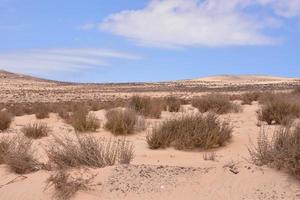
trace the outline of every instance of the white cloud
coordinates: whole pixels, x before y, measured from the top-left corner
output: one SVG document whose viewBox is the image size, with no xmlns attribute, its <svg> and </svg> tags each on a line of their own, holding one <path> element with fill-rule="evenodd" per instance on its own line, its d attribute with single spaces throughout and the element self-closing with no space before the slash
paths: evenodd
<svg viewBox="0 0 300 200">
<path fill-rule="evenodd" d="M 300 1 L 298 0 L 260 0 L 263 1 L 269 1 L 269 3 L 273 8 L 275 10 L 276 14 L 285 17 L 291 17 L 300 16 Z"/>
<path fill-rule="evenodd" d="M 102 49 L 43 49 L 16 51 L 12 52 L 0 53 L 0 69 L 37 74 L 46 72 L 50 73 L 55 72 L 74 72 L 86 69 L 94 68 L 104 66 L 108 66 L 111 59 L 132 59 L 130 60 L 140 59 L 140 57 L 133 55 L 117 51 Z"/>
<path fill-rule="evenodd" d="M 140 44 L 147 45 L 152 45 L 162 47 L 203 46 L 218 46 L 259 45 L 276 43 L 276 39 L 264 34 L 264 30 L 275 24 L 280 24 L 277 19 L 271 16 L 263 16 L 253 12 L 245 12 L 246 8 L 255 5 L 272 7 L 278 15 L 285 16 L 293 16 L 297 14 L 300 0 L 200 0 L 151 0 L 145 9 L 123 11 L 119 13 L 113 14 L 105 19 L 100 25 L 101 30 L 106 31 L 135 40 Z"/>
<path fill-rule="evenodd" d="M 92 29 L 96 28 L 97 25 L 94 23 L 88 23 L 84 24 L 78 28 L 81 30 L 85 30 L 84 31 L 88 30 L 92 30 Z"/>
</svg>

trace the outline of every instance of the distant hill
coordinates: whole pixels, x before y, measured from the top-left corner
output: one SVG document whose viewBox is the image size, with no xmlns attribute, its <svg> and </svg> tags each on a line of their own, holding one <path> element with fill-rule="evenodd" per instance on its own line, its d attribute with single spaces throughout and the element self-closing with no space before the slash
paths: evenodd
<svg viewBox="0 0 300 200">
<path fill-rule="evenodd" d="M 296 78 L 293 78 L 281 77 L 262 75 L 221 75 L 217 76 L 213 76 L 198 78 L 189 80 L 192 81 L 197 81 L 216 82 L 240 82 L 238 81 L 245 82 L 255 82 L 274 81 L 287 81 L 300 80 Z"/>
</svg>

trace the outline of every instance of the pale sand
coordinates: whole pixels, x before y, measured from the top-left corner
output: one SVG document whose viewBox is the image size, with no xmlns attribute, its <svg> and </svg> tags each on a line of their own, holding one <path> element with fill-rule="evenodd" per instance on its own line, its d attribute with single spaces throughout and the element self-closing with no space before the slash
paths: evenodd
<svg viewBox="0 0 300 200">
<path fill-rule="evenodd" d="M 106 167 L 102 169 L 75 170 L 87 175 L 97 175 L 92 183 L 91 190 L 78 192 L 74 198 L 78 200 L 115 199 L 137 200 L 141 199 L 182 200 L 197 200 L 202 199 L 209 200 L 213 199 L 217 200 L 259 199 L 300 199 L 300 183 L 285 172 L 265 167 L 258 167 L 248 162 L 249 158 L 248 148 L 250 140 L 255 141 L 260 129 L 257 125 L 256 112 L 258 106 L 256 102 L 252 106 L 245 105 L 243 113 L 228 114 L 220 117 L 230 119 L 234 127 L 233 140 L 224 147 L 213 149 L 216 153 L 216 161 L 205 161 L 202 155 L 206 152 L 199 151 L 187 152 L 175 150 L 171 148 L 159 150 L 149 150 L 145 138 L 152 125 L 160 120 L 147 120 L 148 130 L 126 137 L 135 145 L 135 158 L 131 165 Z M 52 187 L 45 190 L 46 184 L 45 182 L 51 172 L 43 171 L 27 174 L 22 177 L 8 171 L 5 165 L 0 165 L 0 200 L 44 200 L 51 199 L 54 192 Z M 45 121 L 53 130 L 51 134 L 68 134 L 74 130 L 54 114 L 48 119 L 38 121 Z M 20 128 L 29 122 L 36 121 L 35 116 L 28 116 L 16 117 L 8 134 L 20 134 Z M 51 136 L 34 141 L 35 154 L 43 161 L 47 160 L 43 148 L 51 141 Z M 111 138 L 112 134 L 100 128 L 97 132 L 92 134 L 98 137 Z M 95 112 L 98 118 L 105 123 L 105 110 Z M 171 113 L 164 112 L 161 118 L 175 117 Z M 195 110 L 185 108 L 191 112 Z M 13 180 L 13 183 L 5 184 Z"/>
</svg>

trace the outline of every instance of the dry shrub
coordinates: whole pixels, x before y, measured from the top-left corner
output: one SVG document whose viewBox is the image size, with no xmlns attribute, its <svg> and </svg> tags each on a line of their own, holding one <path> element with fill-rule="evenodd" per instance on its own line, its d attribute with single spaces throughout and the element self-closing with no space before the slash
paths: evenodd
<svg viewBox="0 0 300 200">
<path fill-rule="evenodd" d="M 75 111 L 71 116 L 71 123 L 75 130 L 75 131 L 82 132 L 96 131 L 100 126 L 100 122 L 99 121 L 94 114 L 90 113 L 89 113 L 87 108 L 83 106 Z"/>
<path fill-rule="evenodd" d="M 6 142 L 8 146 L 8 147 L 4 156 L 4 163 L 8 165 L 11 171 L 12 171 L 18 174 L 24 174 L 29 173 L 40 170 L 44 166 L 34 158 L 33 154 L 34 152 L 31 147 L 32 145 L 32 140 L 29 139 L 23 136 L 16 136 L 14 137 L 9 139 L 8 138 Z"/>
<path fill-rule="evenodd" d="M 100 168 L 113 165 L 116 163 L 124 163 L 129 164 L 133 156 L 133 146 L 129 142 L 124 140 L 120 140 L 108 141 L 102 138 L 98 139 L 92 136 L 82 136 L 76 135 L 75 139 L 71 137 L 60 138 L 56 137 L 54 141 L 49 148 L 47 152 L 48 154 L 50 164 L 54 164 L 57 168 L 77 167 L 84 166 Z"/>
<path fill-rule="evenodd" d="M 138 113 L 147 117 L 156 118 L 160 118 L 161 113 L 164 109 L 165 106 L 163 100 L 161 99 L 157 99 L 149 97 L 146 97 L 134 96 L 130 99 L 129 104 L 129 108 L 133 109 L 134 110 Z"/>
<path fill-rule="evenodd" d="M 4 158 L 7 153 L 9 148 L 11 144 L 10 145 L 11 140 L 7 139 L 6 137 L 2 137 L 0 141 L 0 164 L 3 164 L 4 162 Z"/>
<path fill-rule="evenodd" d="M 211 94 L 196 98 L 195 97 L 192 101 L 192 105 L 196 108 L 201 112 L 203 113 L 206 112 L 214 112 L 218 114 L 225 114 L 231 112 L 237 112 L 241 111 L 241 107 L 237 104 L 234 103 L 230 101 L 229 97 L 225 96 L 226 95 L 214 94 Z"/>
<path fill-rule="evenodd" d="M 200 114 L 184 116 L 180 118 L 176 119 L 171 119 L 162 123 L 162 125 L 157 127 L 153 129 L 152 133 L 147 136 L 147 143 L 151 149 L 163 148 L 173 146 L 177 149 L 193 149 L 197 148 L 206 149 L 224 145 L 223 144 L 231 138 L 232 128 L 227 121 L 221 122 L 215 114 L 211 114 L 205 115 Z"/>
<path fill-rule="evenodd" d="M 37 104 L 36 106 L 35 104 L 34 111 L 37 119 L 40 119 L 49 118 L 49 110 L 50 110 L 48 106 L 45 104 Z"/>
<path fill-rule="evenodd" d="M 3 131 L 9 128 L 12 121 L 12 118 L 11 114 L 6 111 L 0 111 L 0 131 Z"/>
<path fill-rule="evenodd" d="M 300 116 L 300 105 L 299 100 L 296 96 L 288 95 L 269 94 L 264 96 L 264 99 L 260 102 L 262 102 L 262 106 L 260 110 L 258 112 L 258 118 L 260 121 L 264 121 L 268 123 L 269 125 L 273 123 L 277 124 L 286 125 L 290 125 L 294 120 L 296 118 Z"/>
<path fill-rule="evenodd" d="M 34 124 L 29 124 L 23 127 L 21 130 L 23 132 L 26 137 L 36 139 L 48 136 L 48 134 L 50 131 L 49 127 L 44 123 L 32 123 Z"/>
<path fill-rule="evenodd" d="M 259 98 L 261 94 L 260 92 L 250 92 L 242 94 L 241 98 L 242 102 L 242 105 L 251 105 L 253 101 L 258 101 Z"/>
<path fill-rule="evenodd" d="M 295 94 L 299 95 L 300 93 L 300 87 L 295 88 L 292 92 L 294 94 Z"/>
<path fill-rule="evenodd" d="M 216 159 L 216 153 L 215 152 L 211 152 L 209 153 L 204 153 L 203 155 L 203 159 L 207 161 L 207 160 L 211 161 L 215 161 Z"/>
<path fill-rule="evenodd" d="M 299 161 L 300 155 L 300 127 L 299 125 L 293 128 L 289 127 L 282 127 L 278 129 L 270 136 L 268 136 L 267 130 L 264 128 L 261 129 L 257 142 L 256 146 L 249 148 L 249 152 L 252 160 L 255 164 L 260 166 L 263 165 L 268 165 L 272 167 L 276 167 L 278 169 L 285 169 L 295 177 L 300 180 L 300 165 Z"/>
<path fill-rule="evenodd" d="M 89 190 L 91 180 L 95 177 L 94 176 L 89 178 L 75 177 L 74 177 L 69 173 L 64 170 L 60 170 L 53 174 L 47 179 L 47 187 L 53 185 L 55 189 L 56 193 L 54 195 L 55 198 L 61 200 L 65 200 L 70 199 L 79 191 L 84 191 Z"/>
<path fill-rule="evenodd" d="M 173 97 L 167 97 L 166 99 L 165 97 L 166 110 L 170 112 L 178 112 L 180 110 L 181 104 L 181 100 L 179 98 Z"/>
<path fill-rule="evenodd" d="M 115 135 L 125 135 L 132 134 L 135 130 L 136 125 L 138 121 L 138 117 L 134 111 L 130 109 L 120 110 L 122 109 L 111 109 L 113 110 L 109 110 L 106 114 L 107 121 L 105 125 L 105 128 L 110 131 Z"/>
</svg>

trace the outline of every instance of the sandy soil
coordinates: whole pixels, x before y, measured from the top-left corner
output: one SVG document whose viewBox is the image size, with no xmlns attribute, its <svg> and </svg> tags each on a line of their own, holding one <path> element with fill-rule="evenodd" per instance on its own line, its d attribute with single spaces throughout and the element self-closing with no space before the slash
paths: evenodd
<svg viewBox="0 0 300 200">
<path fill-rule="evenodd" d="M 250 163 L 248 149 L 250 145 L 250 140 L 255 141 L 260 129 L 257 125 L 256 112 L 259 106 L 255 102 L 252 106 L 245 105 L 242 113 L 229 114 L 221 116 L 221 118 L 229 119 L 234 127 L 233 139 L 226 146 L 214 149 L 207 152 L 199 151 L 188 152 L 175 150 L 171 148 L 158 150 L 149 150 L 145 138 L 153 125 L 170 117 L 181 114 L 172 114 L 164 112 L 161 120 L 147 119 L 147 130 L 127 137 L 134 144 L 135 150 L 135 158 L 131 165 L 121 165 L 97 169 L 79 169 L 75 171 L 88 177 L 95 176 L 91 184 L 91 190 L 78 192 L 74 198 L 78 200 L 115 199 L 135 200 L 144 199 L 178 200 L 182 199 L 191 200 L 215 200 L 226 199 L 230 200 L 249 199 L 294 199 L 300 199 L 300 183 L 283 171 L 279 171 L 266 167 L 259 167 Z M 0 200 L 44 200 L 51 199 L 54 192 L 52 187 L 46 189 L 46 180 L 52 172 L 44 171 L 19 176 L 10 172 L 5 165 L 0 165 Z M 51 114 L 50 119 L 39 120 L 47 123 L 52 130 L 52 134 L 69 134 L 74 132 L 72 128 L 66 124 L 55 114 Z M 34 115 L 15 117 L 10 130 L 3 134 L 21 134 L 20 128 L 30 122 L 37 121 Z M 44 147 L 50 142 L 52 136 L 33 141 L 36 155 L 41 161 L 46 161 Z M 99 137 L 112 138 L 112 134 L 101 128 L 95 133 L 87 133 Z M 205 161 L 203 155 L 209 152 L 216 152 L 216 161 Z M 94 112 L 101 121 L 105 123 L 105 110 Z M 196 112 L 191 107 L 185 106 L 184 112 Z"/>
</svg>

